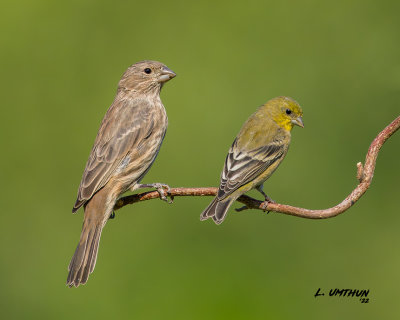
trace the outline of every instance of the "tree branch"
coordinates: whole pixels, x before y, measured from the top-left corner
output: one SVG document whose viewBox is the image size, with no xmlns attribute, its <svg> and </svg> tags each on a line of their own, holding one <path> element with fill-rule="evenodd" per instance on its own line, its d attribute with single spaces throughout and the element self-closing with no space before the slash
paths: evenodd
<svg viewBox="0 0 400 320">
<path fill-rule="evenodd" d="M 376 136 L 369 148 L 366 157 L 364 167 L 361 162 L 357 163 L 357 177 L 359 184 L 342 202 L 335 206 L 327 209 L 319 210 L 311 210 L 282 204 L 259 201 L 244 194 L 236 200 L 246 205 L 245 206 L 250 209 L 258 209 L 266 211 L 272 211 L 309 219 L 321 219 L 333 217 L 342 213 L 351 207 L 366 192 L 370 185 L 373 177 L 378 154 L 382 146 L 389 137 L 399 129 L 400 125 L 400 115 Z M 205 187 L 203 188 L 172 188 L 168 194 L 172 199 L 176 196 L 216 196 L 218 188 L 212 187 Z M 117 210 L 127 205 L 146 200 L 154 199 L 161 197 L 157 191 L 151 191 L 124 197 L 118 200 L 113 210 Z"/>
</svg>

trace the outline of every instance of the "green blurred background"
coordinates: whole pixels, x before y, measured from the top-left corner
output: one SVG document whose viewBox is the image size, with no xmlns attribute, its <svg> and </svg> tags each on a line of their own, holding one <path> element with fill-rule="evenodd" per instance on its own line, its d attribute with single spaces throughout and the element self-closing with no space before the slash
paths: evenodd
<svg viewBox="0 0 400 320">
<path fill-rule="evenodd" d="M 227 219 L 221 226 L 199 221 L 199 215 L 212 198 L 177 198 L 172 206 L 155 200 L 124 207 L 104 230 L 96 268 L 86 286 L 70 289 L 65 286 L 68 264 L 79 238 L 83 213 L 71 214 L 81 176 L 101 119 L 114 97 L 117 81 L 128 66 L 145 58 L 162 61 L 179 75 L 162 90 L 162 99 L 169 115 L 169 129 L 158 158 L 143 182 L 163 181 L 174 187 L 217 186 L 226 153 L 242 124 L 259 105 L 278 95 L 292 96 L 303 106 L 306 128 L 294 128 L 291 148 L 285 161 L 265 186 L 266 191 L 275 201 L 310 208 L 327 208 L 339 202 L 356 186 L 356 162 L 363 161 L 369 145 L 378 132 L 399 115 L 400 81 L 400 5 L 398 1 L 246 1 L 241 3 L 229 1 L 38 1 L 2 1 L 0 9 L 1 38 L 1 170 L 2 220 L 0 228 L 0 315 L 2 319 L 278 319 L 399 318 L 400 251 L 399 178 L 400 134 L 393 136 L 382 149 L 372 185 L 366 195 L 346 213 L 335 218 L 317 221 L 258 211 L 248 211 L 238 214 L 231 210 Z M 361 304 L 357 298 L 313 298 L 319 287 L 327 294 L 330 288 L 370 289 L 370 304 Z"/>
</svg>

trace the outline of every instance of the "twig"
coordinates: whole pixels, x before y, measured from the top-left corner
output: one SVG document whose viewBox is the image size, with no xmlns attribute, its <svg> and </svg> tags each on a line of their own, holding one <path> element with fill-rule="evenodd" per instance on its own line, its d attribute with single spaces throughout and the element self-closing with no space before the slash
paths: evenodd
<svg viewBox="0 0 400 320">
<path fill-rule="evenodd" d="M 348 209 L 366 192 L 370 185 L 372 180 L 378 154 L 382 146 L 389 137 L 399 129 L 400 125 L 400 115 L 376 136 L 371 144 L 367 153 L 364 166 L 361 162 L 357 163 L 357 177 L 359 184 L 342 202 L 335 206 L 327 209 L 319 210 L 311 210 L 282 204 L 259 201 L 244 194 L 236 200 L 240 202 L 250 209 L 259 209 L 265 211 L 272 211 L 309 219 L 321 219 L 333 217 L 342 213 Z M 172 188 L 168 194 L 172 198 L 178 196 L 215 196 L 218 189 L 213 187 L 207 187 L 203 188 Z M 136 194 L 124 197 L 118 200 L 113 210 L 117 210 L 126 205 L 146 200 L 154 199 L 161 197 L 157 191 L 152 191 L 138 194 Z"/>
</svg>

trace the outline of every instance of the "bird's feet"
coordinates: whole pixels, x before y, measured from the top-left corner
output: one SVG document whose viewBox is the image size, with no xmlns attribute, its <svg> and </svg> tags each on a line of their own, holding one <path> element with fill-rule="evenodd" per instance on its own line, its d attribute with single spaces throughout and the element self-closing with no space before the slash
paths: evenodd
<svg viewBox="0 0 400 320">
<path fill-rule="evenodd" d="M 265 201 L 261 204 L 260 208 L 265 212 L 268 214 L 270 211 L 266 209 L 270 203 L 276 203 L 275 201 L 270 198 L 266 195 L 265 196 Z"/>
<path fill-rule="evenodd" d="M 256 187 L 257 192 L 258 191 L 264 196 L 265 202 L 267 202 L 266 206 L 267 205 L 269 204 L 267 203 L 277 203 L 273 200 L 268 196 L 267 196 L 263 190 L 263 185 L 259 185 L 261 186 Z"/>
<path fill-rule="evenodd" d="M 265 194 L 264 193 L 265 202 L 272 203 L 276 203 L 276 202 Z"/>
<path fill-rule="evenodd" d="M 115 212 L 113 211 L 109 217 L 109 219 L 114 219 L 115 217 Z"/>
<path fill-rule="evenodd" d="M 137 185 L 135 189 L 144 188 L 155 188 L 159 194 L 160 195 L 160 199 L 167 202 L 167 203 L 171 203 L 173 202 L 173 198 L 171 195 L 171 200 L 167 200 L 169 199 L 167 197 L 170 192 L 171 188 L 170 189 L 169 185 L 161 183 L 154 183 L 150 184 L 141 184 Z"/>
</svg>

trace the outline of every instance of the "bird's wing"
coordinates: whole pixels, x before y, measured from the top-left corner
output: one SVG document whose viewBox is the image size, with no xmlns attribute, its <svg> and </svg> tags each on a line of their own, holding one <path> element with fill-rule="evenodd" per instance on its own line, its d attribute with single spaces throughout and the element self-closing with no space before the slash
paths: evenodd
<svg viewBox="0 0 400 320">
<path fill-rule="evenodd" d="M 132 153 L 136 148 L 142 148 L 143 141 L 152 134 L 154 124 L 153 113 L 154 109 L 149 101 L 136 99 L 133 100 L 125 99 L 123 100 L 116 100 L 107 112 L 103 120 L 90 155 L 86 165 L 78 192 L 78 196 L 73 212 L 77 210 L 84 204 L 101 188 L 108 182 L 128 153 Z"/>
<path fill-rule="evenodd" d="M 276 140 L 268 144 L 252 150 L 240 151 L 237 144 L 237 139 L 235 139 L 226 158 L 224 168 L 221 175 L 221 179 L 217 197 L 222 200 L 242 186 L 253 180 L 265 171 L 270 166 L 275 162 L 284 157 L 287 149 L 282 141 Z"/>
</svg>

